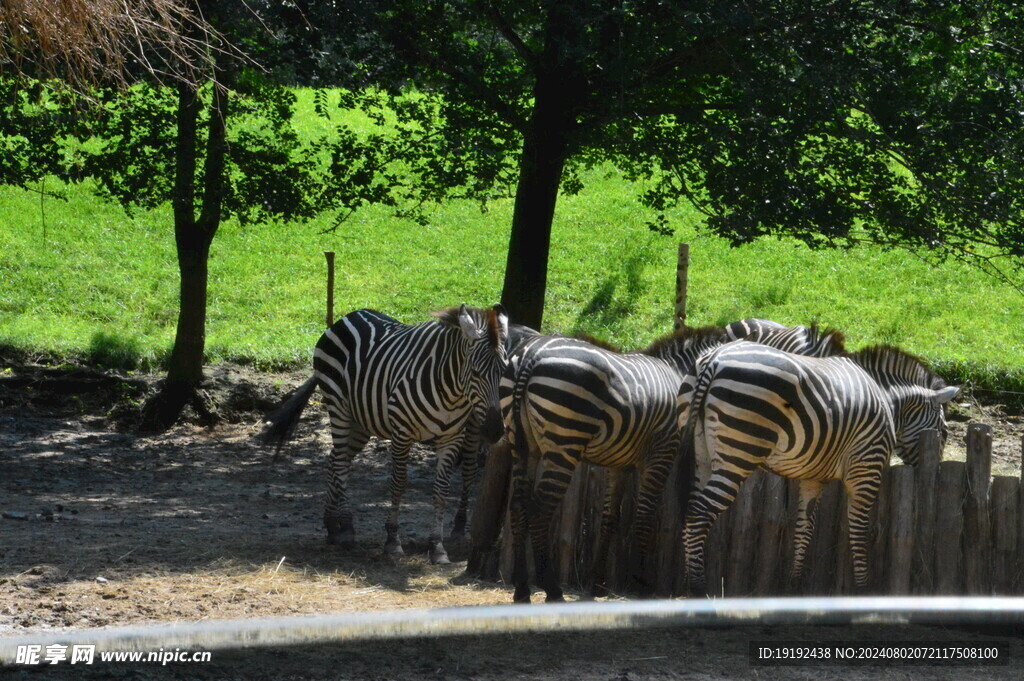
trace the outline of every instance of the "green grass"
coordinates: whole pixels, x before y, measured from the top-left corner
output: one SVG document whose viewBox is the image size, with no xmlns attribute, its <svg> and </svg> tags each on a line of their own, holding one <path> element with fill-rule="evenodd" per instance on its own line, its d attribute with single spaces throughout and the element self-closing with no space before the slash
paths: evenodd
<svg viewBox="0 0 1024 681">
<path fill-rule="evenodd" d="M 814 252 L 792 241 L 766 239 L 739 249 L 701 232 L 699 214 L 683 210 L 672 216 L 677 238 L 655 235 L 644 226 L 652 216 L 635 202 L 636 189 L 605 169 L 588 173 L 582 194 L 559 199 L 553 232 L 544 330 L 588 333 L 627 347 L 640 347 L 671 329 L 677 242 L 690 242 L 689 324 L 718 324 L 753 315 L 789 323 L 821 323 L 843 329 L 854 348 L 873 342 L 894 343 L 933 361 L 955 378 L 1011 390 L 1024 385 L 1024 297 L 960 263 L 931 267 L 907 252 L 872 249 Z M 494 201 L 484 214 L 475 203 L 453 202 L 435 209 L 428 227 L 397 219 L 383 209 L 364 209 L 333 233 L 324 233 L 332 218 L 305 225 L 223 225 L 213 244 L 210 265 L 208 352 L 210 362 L 229 360 L 274 367 L 305 365 L 323 325 L 325 293 L 324 249 L 337 252 L 336 316 L 360 307 L 374 307 L 409 322 L 425 319 L 430 310 L 462 302 L 486 306 L 500 296 L 512 207 L 510 201 Z M 45 201 L 45 230 L 38 195 L 5 187 L 0 192 L 0 344 L 54 355 L 85 357 L 105 366 L 158 365 L 170 348 L 176 319 L 177 272 L 169 207 L 142 213 L 129 220 L 118 206 L 95 199 L 87 185 L 67 188 L 69 201 Z M 320 122 L 304 118 L 305 130 L 315 130 Z"/>
</svg>

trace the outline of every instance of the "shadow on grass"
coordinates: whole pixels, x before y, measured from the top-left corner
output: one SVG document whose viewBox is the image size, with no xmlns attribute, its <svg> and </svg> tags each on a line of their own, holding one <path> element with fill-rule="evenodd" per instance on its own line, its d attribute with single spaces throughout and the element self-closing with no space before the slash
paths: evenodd
<svg viewBox="0 0 1024 681">
<path fill-rule="evenodd" d="M 105 368 L 126 371 L 131 371 L 139 368 L 142 362 L 142 351 L 137 338 L 110 333 L 106 331 L 100 331 L 93 334 L 86 355 L 86 360 L 89 364 Z"/>
<path fill-rule="evenodd" d="M 577 317 L 573 326 L 573 333 L 591 333 L 598 329 L 613 328 L 637 311 L 640 297 L 649 289 L 649 284 L 643 277 L 649 257 L 646 250 L 642 250 L 621 261 L 618 271 L 609 272 L 600 282 L 590 300 Z"/>
</svg>

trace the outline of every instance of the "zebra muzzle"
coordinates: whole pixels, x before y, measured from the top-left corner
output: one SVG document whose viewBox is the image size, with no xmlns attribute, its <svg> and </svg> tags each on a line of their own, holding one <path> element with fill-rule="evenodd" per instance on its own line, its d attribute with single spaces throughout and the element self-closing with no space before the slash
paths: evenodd
<svg viewBox="0 0 1024 681">
<path fill-rule="evenodd" d="M 504 425 L 499 411 L 495 408 L 489 407 L 486 412 L 480 426 L 480 436 L 487 444 L 492 444 L 498 441 L 504 433 Z"/>
</svg>

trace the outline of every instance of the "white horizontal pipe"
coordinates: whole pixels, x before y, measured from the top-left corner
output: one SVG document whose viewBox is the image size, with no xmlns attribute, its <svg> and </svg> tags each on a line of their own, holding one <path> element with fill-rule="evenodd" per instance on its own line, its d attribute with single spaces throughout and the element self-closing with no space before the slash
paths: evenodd
<svg viewBox="0 0 1024 681">
<path fill-rule="evenodd" d="M 635 627 L 785 624 L 789 625 L 878 623 L 947 624 L 1024 624 L 1024 597 L 801 597 L 797 598 L 701 599 L 581 602 L 552 604 L 483 606 L 331 614 L 89 628 L 0 637 L 0 663 L 13 661 L 19 644 L 95 644 L 98 650 L 145 650 L 168 649 L 206 650 L 260 646 L 278 646 L 376 639 L 533 632 L 626 629 Z"/>
</svg>

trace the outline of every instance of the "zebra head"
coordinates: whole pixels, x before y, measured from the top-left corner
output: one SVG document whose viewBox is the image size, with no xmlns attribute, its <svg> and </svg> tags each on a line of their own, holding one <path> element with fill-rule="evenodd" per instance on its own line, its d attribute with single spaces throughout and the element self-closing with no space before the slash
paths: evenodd
<svg viewBox="0 0 1024 681">
<path fill-rule="evenodd" d="M 896 401 L 894 417 L 897 437 L 897 453 L 904 462 L 911 465 L 916 464 L 920 458 L 921 444 L 921 435 L 924 430 L 933 429 L 938 432 L 941 452 L 947 437 L 947 426 L 944 414 L 944 405 L 953 399 L 960 390 L 960 386 L 945 386 L 937 389 L 923 387 L 904 389 L 902 397 Z"/>
<path fill-rule="evenodd" d="M 464 339 L 468 344 L 467 356 L 461 367 L 460 384 L 466 387 L 466 394 L 473 410 L 473 422 L 479 424 L 479 432 L 484 441 L 495 442 L 502 435 L 503 429 L 498 400 L 498 390 L 501 376 L 507 361 L 508 316 L 502 305 L 496 304 L 490 309 L 468 308 L 464 303 L 458 311 L 458 325 Z"/>
<path fill-rule="evenodd" d="M 915 465 L 920 457 L 922 432 L 931 429 L 938 431 L 941 452 L 947 438 L 947 426 L 944 413 L 944 405 L 952 400 L 959 392 L 960 386 L 946 386 L 942 379 L 929 369 L 923 361 L 897 348 L 882 345 L 866 348 L 851 355 L 879 384 L 890 397 L 897 440 L 895 453 L 907 464 Z"/>
</svg>

